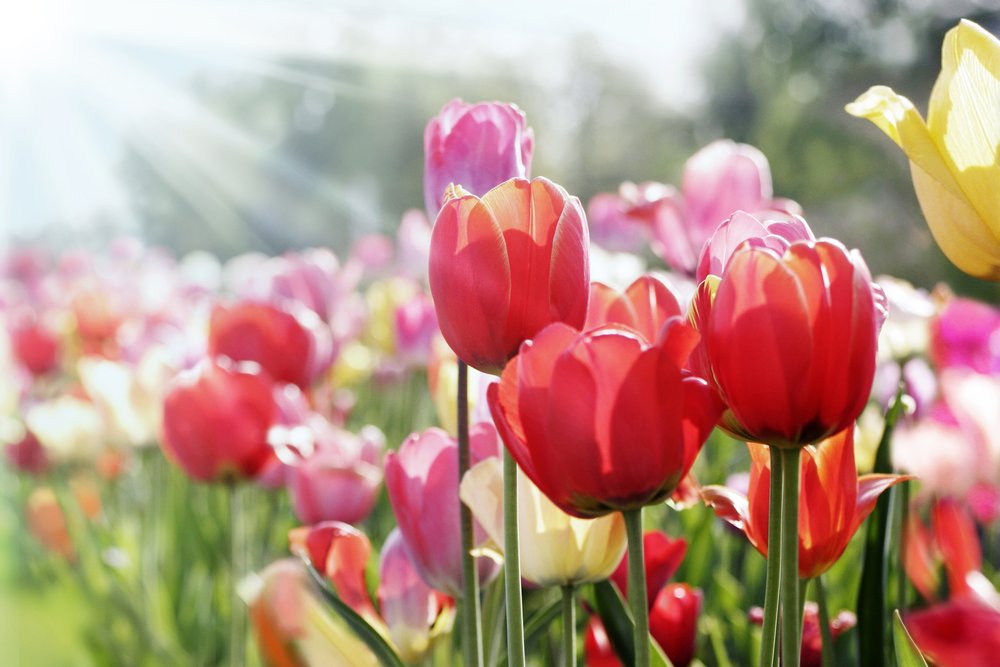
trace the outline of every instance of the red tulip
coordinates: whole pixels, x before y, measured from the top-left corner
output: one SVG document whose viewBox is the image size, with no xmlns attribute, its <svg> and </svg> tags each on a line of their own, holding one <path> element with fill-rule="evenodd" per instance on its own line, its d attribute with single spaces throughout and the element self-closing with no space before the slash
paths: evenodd
<svg viewBox="0 0 1000 667">
<path fill-rule="evenodd" d="M 803 447 L 800 463 L 799 532 L 799 577 L 812 578 L 828 570 L 840 557 L 857 529 L 874 508 L 878 496 L 891 485 L 911 478 L 898 475 L 874 475 L 856 476 L 852 427 L 816 445 Z M 751 543 L 762 555 L 767 556 L 770 468 L 770 457 L 766 446 L 748 442 L 752 463 L 747 497 L 725 487 L 709 486 L 702 489 L 702 496 L 718 516 L 744 532 Z"/>
<path fill-rule="evenodd" d="M 429 281 L 441 332 L 458 357 L 473 367 L 486 372 L 498 372 L 517 351 L 520 344 L 554 321 L 581 328 L 586 317 L 589 288 L 588 231 L 580 201 L 544 177 L 532 180 L 514 179 L 495 187 L 480 199 L 457 189 L 441 210 L 432 233 L 429 272 Z"/>
<path fill-rule="evenodd" d="M 608 326 L 581 334 L 565 324 L 552 324 L 522 346 L 519 355 L 505 367 L 500 383 L 489 387 L 488 401 L 503 441 L 523 471 L 556 505 L 571 515 L 587 518 L 655 503 L 667 497 L 685 476 L 723 408 L 708 383 L 684 370 L 684 363 L 698 337 L 694 331 L 677 318 L 665 326 L 659 343 L 652 344 L 637 333 Z"/>
<path fill-rule="evenodd" d="M 687 667 L 693 659 L 696 647 L 697 629 L 697 622 L 701 610 L 703 597 L 701 590 L 682 583 L 672 583 L 663 588 L 657 596 L 650 610 L 650 632 L 675 667 Z"/>
<path fill-rule="evenodd" d="M 647 602 L 651 608 L 660 591 L 677 570 L 685 556 L 687 544 L 683 538 L 673 539 L 662 531 L 646 531 L 643 537 L 644 561 L 647 583 Z M 611 575 L 611 579 L 627 599 L 628 561 L 626 552 L 615 572 Z"/>
<path fill-rule="evenodd" d="M 417 571 L 430 587 L 456 597 L 462 594 L 461 550 L 459 520 L 459 486 L 457 452 L 457 441 L 441 429 L 432 428 L 420 433 L 412 434 L 396 452 L 388 452 L 385 463 L 385 478 L 389 499 Z M 499 445 L 495 429 L 489 423 L 481 423 L 471 427 L 470 446 L 473 464 L 487 457 L 497 455 Z M 485 584 L 498 573 L 497 563 L 483 556 L 477 559 L 480 581 Z M 484 542 L 485 533 L 476 523 L 476 544 Z"/>
<path fill-rule="evenodd" d="M 906 529 L 905 548 L 903 556 L 903 564 L 908 576 L 920 593 L 927 599 L 935 600 L 940 580 L 938 568 L 943 563 L 947 576 L 949 593 L 952 598 L 973 596 L 980 594 L 972 584 L 982 577 L 982 550 L 975 524 L 967 508 L 953 498 L 943 498 L 935 501 L 931 509 L 931 532 L 927 529 L 916 514 L 911 513 Z"/>
<path fill-rule="evenodd" d="M 424 194 L 428 217 L 433 220 L 443 204 L 445 191 L 451 183 L 460 185 L 474 195 L 481 196 L 494 187 L 512 178 L 529 178 L 533 149 L 533 130 L 527 126 L 525 115 L 516 105 L 496 102 L 468 104 L 456 98 L 444 106 L 439 114 L 428 123 L 424 136 L 425 161 Z"/>
<path fill-rule="evenodd" d="M 800 667 L 822 667 L 822 636 L 819 620 L 818 605 L 811 601 L 805 603 L 803 617 L 802 642 L 800 657 Z M 856 615 L 849 611 L 841 611 L 837 616 L 831 619 L 829 625 L 831 635 L 834 640 L 855 626 L 857 622 Z M 752 623 L 762 626 L 764 616 L 762 607 L 755 607 L 750 610 L 749 616 Z"/>
<path fill-rule="evenodd" d="M 640 333 L 649 341 L 656 340 L 663 325 L 668 319 L 682 314 L 677 298 L 666 283 L 653 273 L 637 278 L 623 293 L 598 282 L 592 283 L 587 318 L 584 329 L 588 330 L 607 324 L 616 324 L 623 325 Z"/>
<path fill-rule="evenodd" d="M 42 475 L 50 469 L 51 462 L 43 447 L 35 435 L 27 429 L 23 436 L 18 442 L 5 445 L 4 451 L 8 464 L 17 471 L 34 475 Z"/>
<path fill-rule="evenodd" d="M 660 590 L 650 609 L 650 633 L 675 667 L 687 667 L 692 661 L 695 653 L 697 634 L 697 621 L 701 610 L 703 595 L 701 590 L 685 584 L 670 584 Z M 584 644 L 587 667 L 624 667 L 615 653 L 600 618 L 594 615 L 589 621 Z"/>
<path fill-rule="evenodd" d="M 366 535 L 350 525 L 335 521 L 329 521 L 310 526 L 293 529 L 289 534 L 290 549 L 294 554 L 308 559 L 318 571 L 330 580 L 339 597 L 355 611 L 369 619 L 379 618 L 369 596 L 365 582 L 365 568 L 371 552 L 371 544 Z"/>
<path fill-rule="evenodd" d="M 194 368 L 178 375 L 169 386 L 164 401 L 162 446 L 166 455 L 192 478 L 204 481 L 254 477 L 269 458 L 272 450 L 266 439 L 274 418 L 275 407 L 271 384 L 261 376 L 206 360 Z"/>
<path fill-rule="evenodd" d="M 851 426 L 868 401 L 875 369 L 876 338 L 883 312 L 863 260 L 834 240 L 794 241 L 782 255 L 767 248 L 744 246 L 730 258 L 709 307 L 703 297 L 697 301 L 695 318 L 704 336 L 711 373 L 728 408 L 720 425 L 735 436 L 780 447 L 796 447 L 818 441 Z"/>
<path fill-rule="evenodd" d="M 918 648 L 938 667 L 966 667 L 995 665 L 1000 654 L 1000 610 L 972 599 L 960 599 L 908 614 L 905 624 Z"/>
<path fill-rule="evenodd" d="M 329 346 L 329 340 L 325 340 L 317 316 L 312 312 L 303 308 L 298 317 L 270 305 L 260 303 L 244 302 L 231 307 L 219 306 L 212 312 L 208 347 L 210 356 L 224 355 L 234 361 L 255 361 L 276 382 L 293 384 L 307 389 L 328 363 L 321 357 L 328 356 L 320 351 Z"/>
<path fill-rule="evenodd" d="M 10 337 L 12 351 L 19 362 L 33 375 L 42 375 L 56 369 L 59 364 L 60 345 L 57 336 L 41 323 L 29 323 L 22 326 L 15 326 Z"/>
</svg>

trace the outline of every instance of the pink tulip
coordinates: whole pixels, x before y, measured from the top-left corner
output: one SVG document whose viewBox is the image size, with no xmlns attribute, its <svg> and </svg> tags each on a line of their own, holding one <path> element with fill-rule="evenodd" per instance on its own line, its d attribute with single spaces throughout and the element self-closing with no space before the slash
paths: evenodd
<svg viewBox="0 0 1000 667">
<path fill-rule="evenodd" d="M 417 570 L 430 587 L 456 597 L 461 595 L 462 589 L 459 517 L 457 442 L 441 429 L 432 428 L 420 433 L 412 434 L 397 451 L 387 454 L 385 466 L 386 484 L 390 501 Z M 485 458 L 499 455 L 499 441 L 494 427 L 489 422 L 473 425 L 470 442 L 473 464 Z M 497 563 L 486 558 L 478 558 L 478 570 L 481 584 L 491 580 L 498 572 Z M 485 532 L 476 524 L 476 543 L 483 543 Z"/>
<path fill-rule="evenodd" d="M 27 322 L 20 326 L 15 326 L 10 333 L 11 347 L 15 357 L 27 371 L 36 376 L 48 373 L 58 368 L 60 351 L 60 344 L 56 334 L 39 322 Z"/>
<path fill-rule="evenodd" d="M 456 98 L 444 106 L 438 115 L 427 124 L 424 136 L 425 161 L 424 194 L 428 219 L 435 219 L 442 205 L 446 188 L 453 183 L 480 197 L 496 186 L 512 178 L 529 178 L 534 139 L 533 130 L 528 127 L 524 113 L 515 105 L 496 102 L 468 104 Z"/>
<path fill-rule="evenodd" d="M 349 525 L 333 520 L 312 526 L 296 528 L 289 533 L 290 550 L 297 556 L 306 557 L 319 572 L 329 579 L 340 598 L 355 611 L 371 621 L 379 618 L 368 594 L 365 579 L 365 568 L 371 552 L 371 545 L 367 535 Z"/>
<path fill-rule="evenodd" d="M 963 298 L 951 298 L 931 322 L 931 343 L 930 356 L 938 368 L 963 367 L 984 374 L 1000 372 L 1000 311 L 987 304 Z"/>
<path fill-rule="evenodd" d="M 442 613 L 446 613 L 451 604 L 450 599 L 428 587 L 417 572 L 400 530 L 396 528 L 390 533 L 382 547 L 379 569 L 379 583 L 377 595 L 382 615 L 394 644 L 406 662 L 416 662 L 429 648 L 432 628 Z"/>
<path fill-rule="evenodd" d="M 396 339 L 396 352 L 404 363 L 426 367 L 430 359 L 433 339 L 440 334 L 433 302 L 428 295 L 420 290 L 414 297 L 397 307 L 394 314 Z"/>
<path fill-rule="evenodd" d="M 653 250 L 676 270 L 690 275 L 694 273 L 702 247 L 718 226 L 736 211 L 800 213 L 799 205 L 789 200 L 773 199 L 770 170 L 766 157 L 755 147 L 726 140 L 720 140 L 706 146 L 689 159 L 685 165 L 682 187 L 682 196 L 669 198 L 673 205 L 665 208 L 656 218 L 653 229 Z"/>
<path fill-rule="evenodd" d="M 616 193 L 599 193 L 589 201 L 587 209 L 591 240 L 596 244 L 612 251 L 638 253 L 648 242 L 650 232 L 655 226 L 656 218 L 663 206 L 672 206 L 669 196 L 676 194 L 672 187 L 653 182 L 639 184 L 623 182 Z"/>
<path fill-rule="evenodd" d="M 798 216 L 774 213 L 759 218 L 738 209 L 720 224 L 707 240 L 701 252 L 695 279 L 700 282 L 710 275 L 722 276 L 728 261 L 739 246 L 744 243 L 753 247 L 770 248 L 782 256 L 794 241 L 808 241 L 815 240 L 813 233 L 804 219 Z"/>
<path fill-rule="evenodd" d="M 994 665 L 1000 652 L 1000 610 L 974 599 L 959 599 L 907 614 L 905 624 L 918 648 L 939 667 L 964 667 Z"/>
<path fill-rule="evenodd" d="M 312 415 L 307 424 L 314 440 L 314 451 L 288 470 L 288 485 L 295 514 L 303 523 L 310 524 L 332 520 L 351 524 L 360 522 L 368 516 L 374 506 L 383 476 L 379 461 L 383 437 L 376 427 L 367 427 L 366 439 L 336 427 L 319 415 Z"/>
</svg>

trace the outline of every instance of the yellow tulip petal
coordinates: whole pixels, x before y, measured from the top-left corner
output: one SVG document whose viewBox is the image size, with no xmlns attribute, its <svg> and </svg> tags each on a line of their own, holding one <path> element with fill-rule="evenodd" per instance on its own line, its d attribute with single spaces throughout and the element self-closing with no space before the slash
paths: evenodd
<svg viewBox="0 0 1000 667">
<path fill-rule="evenodd" d="M 928 118 L 929 132 L 950 164 L 952 171 L 967 200 L 996 238 L 1000 238 L 1000 41 L 975 23 L 964 20 L 946 34 L 942 51 L 942 69 L 931 94 Z"/>
<path fill-rule="evenodd" d="M 964 197 L 960 187 L 952 175 L 947 163 L 943 158 L 923 119 L 910 101 L 886 86 L 874 86 L 844 108 L 847 112 L 857 117 L 868 119 L 878 127 L 900 147 L 911 161 L 917 165 L 931 177 L 938 181 L 956 197 Z"/>
</svg>

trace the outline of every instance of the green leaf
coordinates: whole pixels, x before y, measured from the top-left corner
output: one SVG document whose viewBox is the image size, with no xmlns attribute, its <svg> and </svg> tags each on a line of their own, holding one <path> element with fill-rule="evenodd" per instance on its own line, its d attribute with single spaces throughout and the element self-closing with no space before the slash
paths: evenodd
<svg viewBox="0 0 1000 667">
<path fill-rule="evenodd" d="M 885 635 L 889 620 L 885 604 L 886 590 L 890 500 L 897 491 L 895 487 L 879 498 L 867 525 L 861 580 L 858 593 L 857 609 L 860 667 L 886 667 L 886 652 L 892 648 Z M 891 473 L 890 448 L 891 437 L 904 406 L 904 389 L 901 382 L 895 400 L 886 415 L 884 430 L 877 449 L 874 473 Z"/>
<path fill-rule="evenodd" d="M 310 575 L 318 587 L 327 605 L 339 615 L 356 635 L 365 643 L 384 667 L 404 667 L 403 662 L 381 634 L 361 616 L 342 600 L 326 579 L 308 561 L 303 560 Z"/>
<path fill-rule="evenodd" d="M 906 629 L 902 621 L 899 611 L 897 609 L 894 613 L 893 630 L 893 638 L 896 654 L 896 667 L 928 667 L 925 660 Z"/>
<path fill-rule="evenodd" d="M 594 584 L 594 597 L 598 612 L 612 645 L 622 662 L 627 665 L 636 663 L 633 639 L 634 625 L 628 608 L 618 591 L 608 579 Z M 651 667 L 673 667 L 670 661 L 656 642 L 650 637 Z"/>
<path fill-rule="evenodd" d="M 524 636 L 525 648 L 527 652 L 541 637 L 554 620 L 559 617 L 561 610 L 561 600 L 560 596 L 556 596 L 530 616 L 525 625 Z M 507 655 L 505 645 L 497 662 L 497 666 L 504 667 L 507 663 Z"/>
</svg>

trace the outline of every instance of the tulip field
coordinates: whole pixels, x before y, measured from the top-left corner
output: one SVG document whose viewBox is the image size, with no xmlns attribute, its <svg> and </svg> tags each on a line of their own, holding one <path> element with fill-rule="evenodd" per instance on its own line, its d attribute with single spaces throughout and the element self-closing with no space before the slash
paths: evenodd
<svg viewBox="0 0 1000 667">
<path fill-rule="evenodd" d="M 301 667 L 339 666 L 836 667 L 990 666 L 1000 657 L 1000 306 L 959 295 L 943 283 L 929 291 L 869 270 L 864 252 L 828 235 L 800 204 L 774 191 L 768 158 L 754 146 L 717 137 L 687 159 L 678 187 L 649 181 L 582 200 L 531 165 L 545 138 L 515 103 L 454 101 L 428 120 L 424 136 L 424 196 L 390 234 L 361 234 L 346 252 L 313 246 L 274 256 L 248 252 L 224 261 L 204 251 L 182 255 L 128 236 L 99 251 L 12 245 L 0 257 L 0 488 L 0 598 L 15 665 Z M 940 74 L 932 90 L 907 90 L 928 112 L 877 81 L 864 81 L 843 122 L 873 122 L 908 157 L 913 194 L 936 243 L 955 267 L 981 281 L 1000 281 L 1000 40 L 983 27 L 964 19 L 944 36 Z"/>
</svg>

